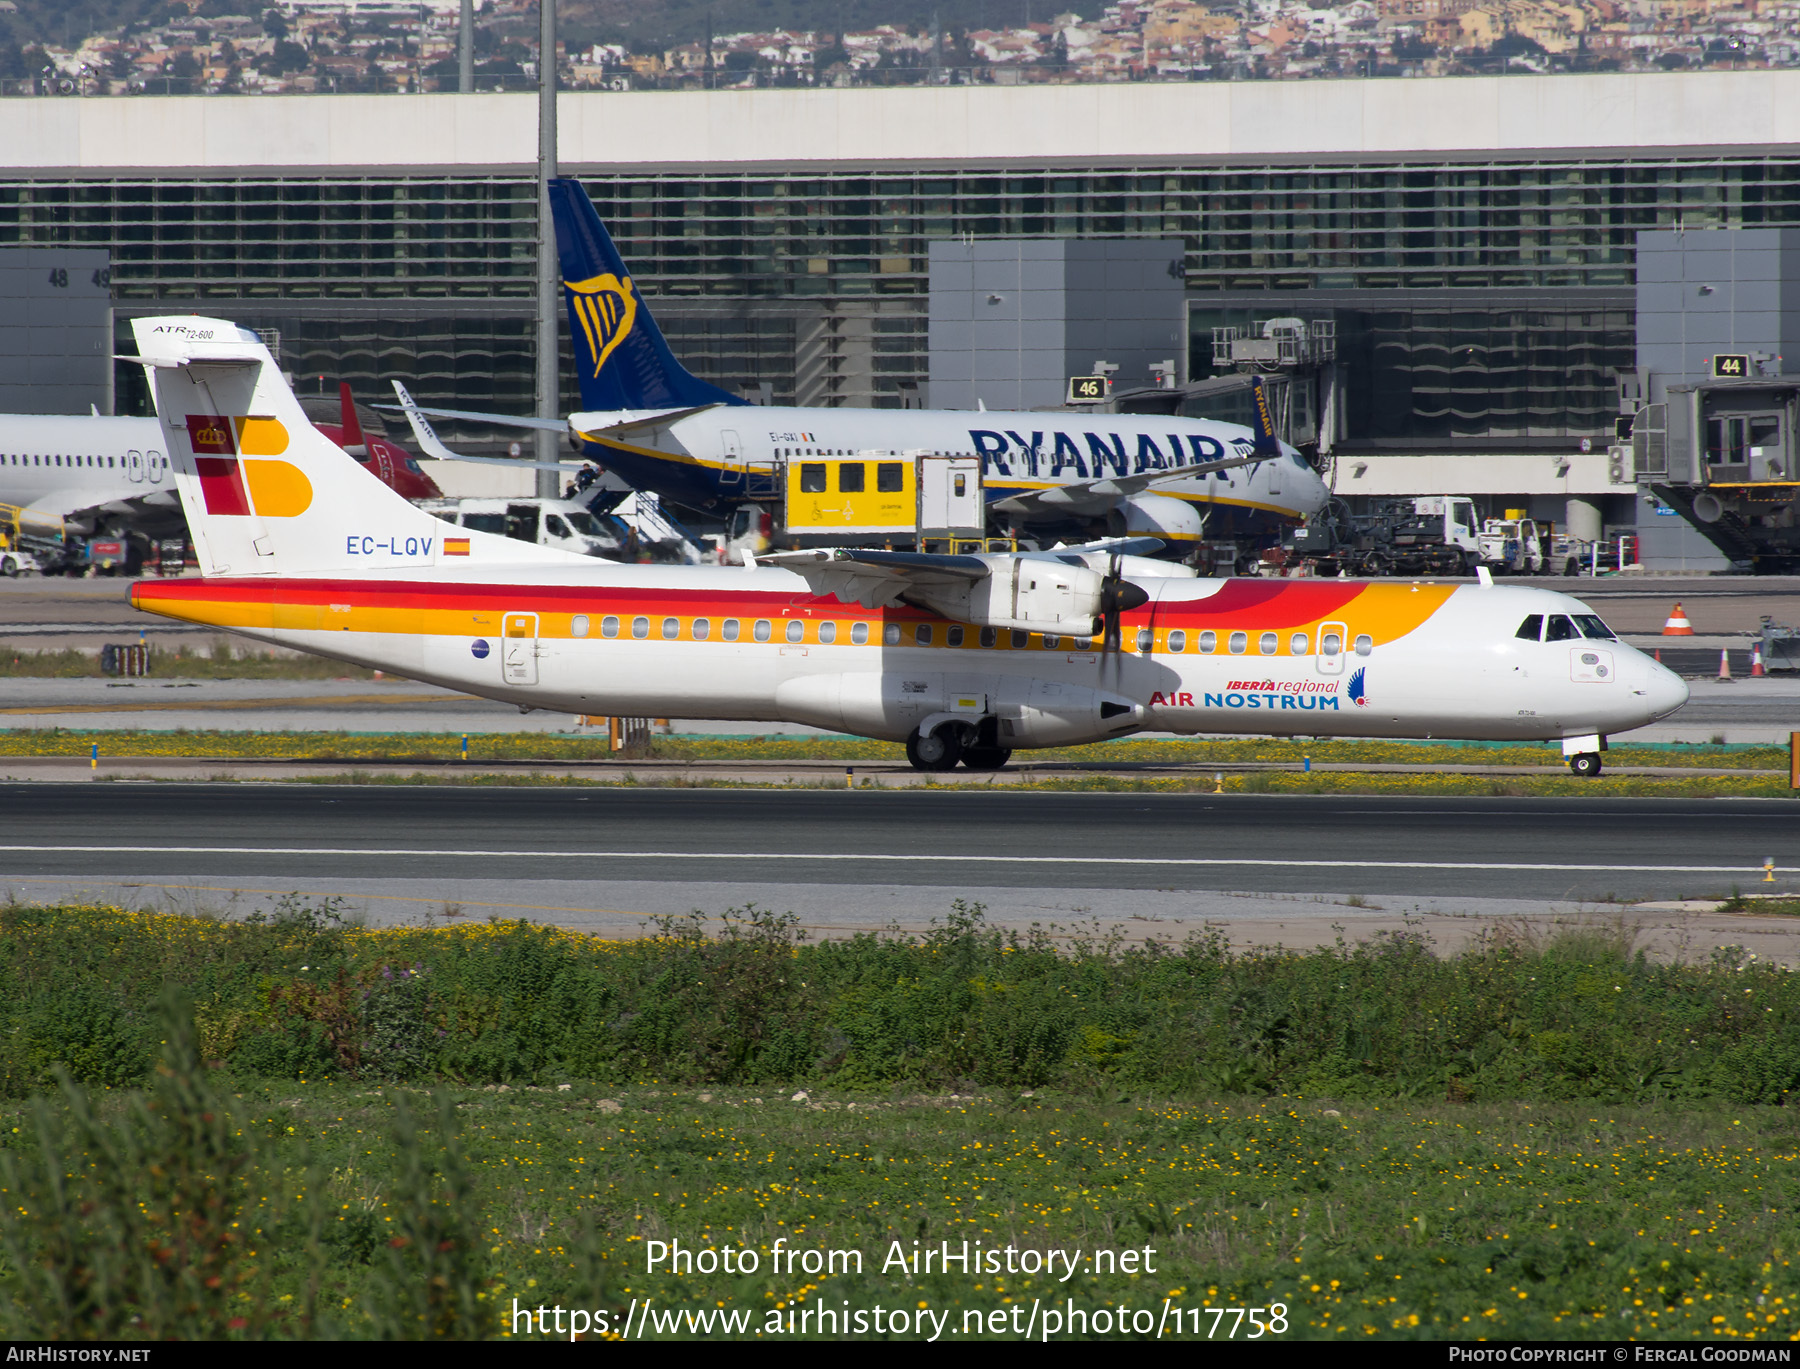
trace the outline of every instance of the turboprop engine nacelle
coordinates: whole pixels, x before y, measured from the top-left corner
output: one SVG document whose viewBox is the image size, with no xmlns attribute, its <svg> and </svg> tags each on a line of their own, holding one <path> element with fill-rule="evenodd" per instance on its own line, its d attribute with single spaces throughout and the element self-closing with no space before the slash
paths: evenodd
<svg viewBox="0 0 1800 1369">
<path fill-rule="evenodd" d="M 989 576 L 963 585 L 919 585 L 908 591 L 908 598 L 950 619 L 979 626 L 1083 637 L 1097 634 L 1101 629 L 1104 576 L 1091 569 L 1057 561 L 1005 556 L 982 556 L 990 567 Z"/>
</svg>

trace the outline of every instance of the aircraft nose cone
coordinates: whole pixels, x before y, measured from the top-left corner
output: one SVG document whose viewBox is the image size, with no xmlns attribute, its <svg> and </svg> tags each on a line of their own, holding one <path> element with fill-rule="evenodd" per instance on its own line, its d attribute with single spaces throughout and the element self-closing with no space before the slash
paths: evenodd
<svg viewBox="0 0 1800 1369">
<path fill-rule="evenodd" d="M 1684 680 L 1659 662 L 1648 661 L 1643 685 L 1646 707 L 1653 719 L 1660 719 L 1669 715 L 1685 704 L 1689 698 L 1689 688 Z"/>
</svg>

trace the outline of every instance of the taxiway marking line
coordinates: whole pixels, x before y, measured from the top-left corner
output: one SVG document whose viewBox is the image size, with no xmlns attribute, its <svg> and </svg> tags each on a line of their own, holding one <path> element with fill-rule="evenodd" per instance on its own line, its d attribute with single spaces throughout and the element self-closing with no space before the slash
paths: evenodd
<svg viewBox="0 0 1800 1369">
<path fill-rule="evenodd" d="M 313 856 L 372 856 L 487 859 L 726 860 L 736 861 L 937 862 L 1073 866 L 1256 867 L 1648 873 L 1740 873 L 1765 870 L 1764 865 L 1662 865 L 1589 863 L 1317 860 L 1284 858 L 1085 857 L 958 854 L 656 851 L 452 849 L 138 845 L 2 844 L 0 852 L 40 854 L 198 854 Z M 1791 867 L 1773 867 L 1778 872 L 1791 872 Z"/>
</svg>

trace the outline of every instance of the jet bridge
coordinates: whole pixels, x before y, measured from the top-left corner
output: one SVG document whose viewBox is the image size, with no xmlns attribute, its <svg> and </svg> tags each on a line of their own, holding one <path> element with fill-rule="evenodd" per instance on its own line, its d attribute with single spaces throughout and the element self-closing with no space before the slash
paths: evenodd
<svg viewBox="0 0 1800 1369">
<path fill-rule="evenodd" d="M 1679 512 L 1738 567 L 1756 573 L 1791 573 L 1800 569 L 1800 454 L 1795 435 L 1800 423 L 1800 377 L 1754 376 L 1668 386 L 1666 401 L 1639 406 L 1628 422 L 1629 433 L 1612 450 L 1610 464 L 1619 483 L 1634 483 Z"/>
</svg>

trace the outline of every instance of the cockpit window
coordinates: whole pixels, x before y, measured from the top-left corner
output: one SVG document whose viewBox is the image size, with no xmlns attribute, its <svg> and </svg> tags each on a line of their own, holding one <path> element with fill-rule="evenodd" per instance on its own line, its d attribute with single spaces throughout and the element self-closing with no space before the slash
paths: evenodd
<svg viewBox="0 0 1800 1369">
<path fill-rule="evenodd" d="M 1549 619 L 1544 640 L 1548 642 L 1572 640 L 1578 640 L 1579 634 L 1573 621 L 1567 615 L 1552 615 Z"/>
<path fill-rule="evenodd" d="M 1615 635 L 1597 615 L 1574 615 L 1574 620 L 1585 638 L 1598 640 L 1616 640 Z"/>
<path fill-rule="evenodd" d="M 1516 634 L 1516 638 L 1536 642 L 1542 637 L 1543 615 L 1530 615 L 1523 620 Z"/>
</svg>

